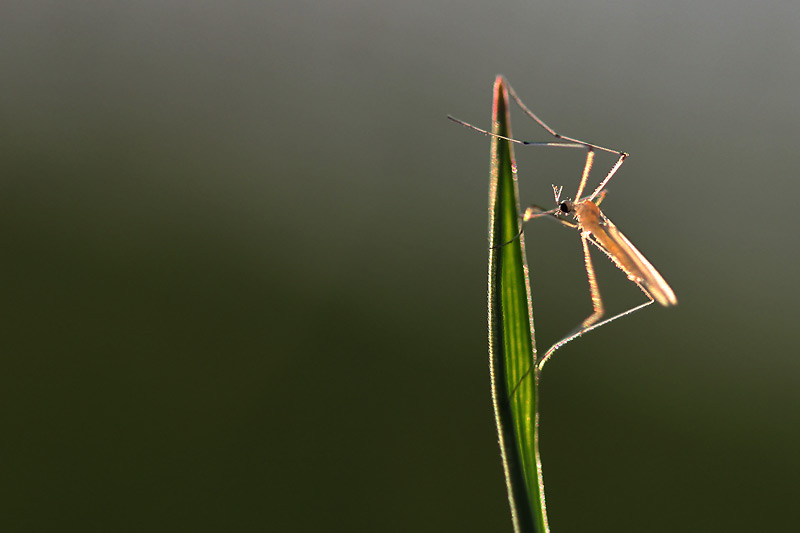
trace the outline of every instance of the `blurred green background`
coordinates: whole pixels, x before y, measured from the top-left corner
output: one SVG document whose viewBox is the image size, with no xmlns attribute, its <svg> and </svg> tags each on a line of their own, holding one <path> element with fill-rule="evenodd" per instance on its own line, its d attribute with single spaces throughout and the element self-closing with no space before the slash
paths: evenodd
<svg viewBox="0 0 800 533">
<path fill-rule="evenodd" d="M 0 8 L 0 112 L 2 281 L 0 355 L 0 528 L 4 531 L 331 531 L 370 532 L 511 531 L 489 397 L 486 327 L 488 140 L 446 121 L 446 113 L 488 127 L 494 76 L 503 72 L 528 105 L 559 132 L 633 154 L 610 184 L 603 209 L 669 280 L 681 302 L 675 309 L 648 308 L 560 349 L 544 371 L 542 390 L 542 452 L 551 526 L 555 532 L 797 531 L 800 418 L 798 319 L 797 156 L 800 137 L 800 4 L 780 1 L 446 2 L 104 2 L 6 1 Z M 590 303 L 576 234 L 543 220 L 526 229 L 539 346 L 543 350 L 590 314 Z M 551 204 L 553 182 L 573 196 L 584 157 L 579 151 L 529 148 L 517 151 L 523 203 Z M 641 295 L 599 254 L 595 254 L 600 286 L 611 312 L 641 301 Z M 511 119 L 517 137 L 548 140 L 532 122 L 517 112 Z M 598 157 L 595 180 L 614 162 Z"/>
</svg>

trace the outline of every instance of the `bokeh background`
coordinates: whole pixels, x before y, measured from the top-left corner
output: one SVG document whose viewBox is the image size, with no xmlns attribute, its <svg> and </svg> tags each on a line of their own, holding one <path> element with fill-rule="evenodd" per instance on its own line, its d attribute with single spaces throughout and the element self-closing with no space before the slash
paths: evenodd
<svg viewBox="0 0 800 533">
<path fill-rule="evenodd" d="M 798 143 L 800 139 L 800 3 L 779 1 L 441 2 L 293 1 L 289 2 L 147 1 L 127 3 L 78 1 L 4 1 L 0 7 L 0 227 L 2 290 L 0 332 L 0 528 L 4 531 L 437 531 L 511 531 L 489 397 L 485 314 L 489 140 L 446 121 L 447 113 L 488 127 L 494 76 L 504 73 L 527 104 L 560 132 L 633 154 L 610 185 L 603 209 L 670 281 L 681 303 L 674 309 L 650 308 L 567 345 L 545 369 L 542 387 L 542 451 L 552 531 L 796 531 L 800 467 L 800 351 L 798 347 Z M 543 220 L 526 229 L 538 342 L 545 349 L 589 314 L 590 305 L 577 236 Z M 574 194 L 583 158 L 578 150 L 517 150 L 523 202 L 550 205 L 552 183 Z M 641 302 L 641 295 L 598 253 L 600 286 L 611 312 Z M 511 119 L 518 138 L 548 140 L 532 122 L 517 112 Z M 598 157 L 595 179 L 614 161 Z"/>
</svg>

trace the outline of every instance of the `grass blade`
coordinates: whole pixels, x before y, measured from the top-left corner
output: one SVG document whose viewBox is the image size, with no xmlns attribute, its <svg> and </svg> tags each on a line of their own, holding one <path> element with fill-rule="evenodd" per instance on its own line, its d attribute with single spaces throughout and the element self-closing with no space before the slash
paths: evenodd
<svg viewBox="0 0 800 533">
<path fill-rule="evenodd" d="M 519 197 L 512 143 L 496 137 L 491 137 L 491 175 L 489 215 L 490 240 L 488 294 L 490 368 L 494 409 L 514 528 L 516 533 L 548 533 L 541 466 L 538 450 L 538 391 L 539 373 L 535 366 L 536 355 L 528 273 L 523 236 L 515 238 L 519 230 Z M 495 80 L 492 126 L 493 133 L 511 138 L 507 84 L 501 75 Z"/>
</svg>

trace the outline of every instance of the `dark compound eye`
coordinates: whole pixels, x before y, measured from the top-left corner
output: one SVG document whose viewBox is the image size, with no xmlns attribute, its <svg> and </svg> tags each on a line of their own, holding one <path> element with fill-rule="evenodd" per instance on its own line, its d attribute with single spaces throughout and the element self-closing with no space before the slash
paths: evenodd
<svg viewBox="0 0 800 533">
<path fill-rule="evenodd" d="M 565 201 L 560 203 L 559 208 L 563 213 L 568 213 L 570 212 L 570 208 L 569 204 Z"/>
</svg>

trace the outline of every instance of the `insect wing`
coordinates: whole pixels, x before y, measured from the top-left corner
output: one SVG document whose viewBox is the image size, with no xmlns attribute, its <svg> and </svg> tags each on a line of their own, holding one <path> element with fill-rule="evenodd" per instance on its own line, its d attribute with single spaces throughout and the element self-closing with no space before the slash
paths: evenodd
<svg viewBox="0 0 800 533">
<path fill-rule="evenodd" d="M 614 262 L 617 266 L 627 274 L 629 278 L 638 283 L 661 305 L 668 306 L 677 304 L 677 300 L 673 291 L 661 275 L 645 257 L 638 250 L 616 227 L 610 220 L 603 215 L 602 222 L 591 229 L 593 240 Z"/>
</svg>

